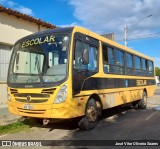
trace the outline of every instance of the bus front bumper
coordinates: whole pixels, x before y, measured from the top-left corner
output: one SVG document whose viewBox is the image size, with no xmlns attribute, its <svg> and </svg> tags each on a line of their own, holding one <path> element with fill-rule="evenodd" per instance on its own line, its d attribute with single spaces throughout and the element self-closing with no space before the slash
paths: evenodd
<svg viewBox="0 0 160 149">
<path fill-rule="evenodd" d="M 9 112 L 15 115 L 23 116 L 27 117 L 44 118 L 50 118 L 63 119 L 72 118 L 76 117 L 76 116 L 73 111 L 67 104 L 63 104 L 63 106 L 59 106 L 59 105 L 54 106 L 53 104 L 33 104 L 23 103 L 12 102 L 8 101 L 8 106 Z"/>
</svg>

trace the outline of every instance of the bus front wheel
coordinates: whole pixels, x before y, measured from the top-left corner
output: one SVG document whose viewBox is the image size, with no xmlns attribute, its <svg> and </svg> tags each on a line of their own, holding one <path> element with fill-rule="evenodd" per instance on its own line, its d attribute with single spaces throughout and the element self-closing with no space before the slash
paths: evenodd
<svg viewBox="0 0 160 149">
<path fill-rule="evenodd" d="M 98 121 L 98 110 L 96 102 L 93 98 L 89 100 L 86 107 L 85 114 L 84 118 L 83 118 L 79 121 L 78 125 L 81 130 L 90 130 L 94 129 L 97 125 Z"/>
</svg>

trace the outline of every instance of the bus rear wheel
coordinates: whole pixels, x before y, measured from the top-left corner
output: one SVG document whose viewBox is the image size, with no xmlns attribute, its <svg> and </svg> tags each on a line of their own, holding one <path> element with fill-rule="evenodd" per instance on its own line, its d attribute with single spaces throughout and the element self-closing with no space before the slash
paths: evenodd
<svg viewBox="0 0 160 149">
<path fill-rule="evenodd" d="M 79 121 L 78 125 L 81 130 L 90 130 L 94 129 L 97 125 L 98 121 L 98 110 L 96 102 L 93 98 L 89 100 L 87 104 L 84 118 L 83 118 Z"/>
<path fill-rule="evenodd" d="M 143 92 L 142 98 L 138 103 L 139 108 L 142 109 L 146 109 L 147 107 L 147 96 L 146 92 Z"/>
<path fill-rule="evenodd" d="M 147 105 L 147 93 L 144 91 L 142 95 L 142 99 L 137 102 L 137 101 L 133 103 L 133 107 L 136 109 L 146 109 Z"/>
</svg>

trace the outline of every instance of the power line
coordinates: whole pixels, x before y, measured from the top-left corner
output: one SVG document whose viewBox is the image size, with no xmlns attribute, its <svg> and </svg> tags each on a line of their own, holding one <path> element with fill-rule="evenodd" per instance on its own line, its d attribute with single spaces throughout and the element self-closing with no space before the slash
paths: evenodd
<svg viewBox="0 0 160 149">
<path fill-rule="evenodd" d="M 140 38 L 143 37 L 141 38 L 145 37 L 152 36 L 160 34 L 160 32 L 156 32 L 158 33 L 154 33 L 146 35 L 138 36 L 134 38 Z M 131 39 L 130 36 L 129 38 Z"/>
<path fill-rule="evenodd" d="M 145 39 L 152 38 L 160 37 L 160 35 L 156 35 L 158 36 L 151 36 L 145 37 L 133 38 L 128 39 L 128 41 L 135 40 Z"/>
<path fill-rule="evenodd" d="M 149 38 L 153 38 L 160 37 L 160 32 L 152 34 L 151 34 L 140 36 L 133 38 L 129 38 L 127 39 L 128 41 L 133 40 L 145 39 Z M 120 38 L 122 39 L 118 39 L 117 41 L 121 41 L 125 39 Z"/>
<path fill-rule="evenodd" d="M 128 38 L 129 42 L 131 40 L 137 40 L 142 39 L 153 38 L 160 37 L 160 35 L 155 35 L 153 36 L 147 36 L 135 38 Z"/>
</svg>

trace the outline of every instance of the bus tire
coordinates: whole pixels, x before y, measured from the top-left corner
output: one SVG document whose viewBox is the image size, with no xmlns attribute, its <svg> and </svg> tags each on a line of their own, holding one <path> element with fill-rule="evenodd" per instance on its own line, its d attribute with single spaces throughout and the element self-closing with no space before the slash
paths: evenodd
<svg viewBox="0 0 160 149">
<path fill-rule="evenodd" d="M 138 105 L 137 101 L 133 103 L 133 108 L 135 109 L 139 109 L 139 105 Z"/>
<path fill-rule="evenodd" d="M 88 131 L 93 129 L 97 126 L 98 120 L 98 110 L 96 102 L 92 97 L 88 102 L 86 108 L 85 112 L 85 116 L 79 121 L 78 125 L 80 130 L 86 130 Z"/>
<path fill-rule="evenodd" d="M 142 98 L 138 103 L 139 108 L 142 109 L 146 109 L 147 105 L 147 95 L 145 91 L 144 90 L 142 97 Z"/>
</svg>

